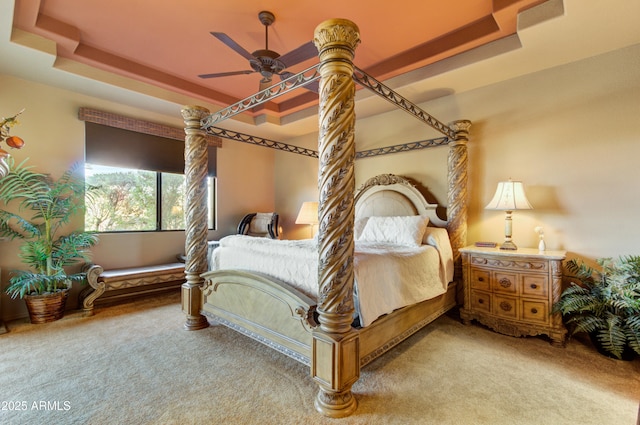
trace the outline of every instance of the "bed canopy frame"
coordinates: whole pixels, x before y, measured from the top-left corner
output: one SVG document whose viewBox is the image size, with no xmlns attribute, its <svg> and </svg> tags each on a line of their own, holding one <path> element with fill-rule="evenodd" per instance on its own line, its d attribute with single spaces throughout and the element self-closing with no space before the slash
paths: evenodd
<svg viewBox="0 0 640 425">
<path fill-rule="evenodd" d="M 314 42 L 319 52 L 319 64 L 214 114 L 200 106 L 185 106 L 182 111 L 185 124 L 186 228 L 186 281 L 182 287 L 182 309 L 186 316 L 185 330 L 197 330 L 209 326 L 208 320 L 201 312 L 203 279 L 201 275 L 207 271 L 207 241 L 208 233 L 206 212 L 207 134 L 231 137 L 226 131 L 216 128 L 214 124 L 297 88 L 319 80 L 319 174 L 318 178 L 319 198 L 318 267 L 319 295 L 317 307 L 319 325 L 313 332 L 311 375 L 320 387 L 315 402 L 316 409 L 326 416 L 343 417 L 355 412 L 357 402 L 350 389 L 359 377 L 359 333 L 351 326 L 354 309 L 353 286 L 355 184 L 354 161 L 357 156 L 354 139 L 355 117 L 355 82 L 365 86 L 444 135 L 449 146 L 448 163 L 448 229 L 456 265 L 460 258 L 459 249 L 466 244 L 467 152 L 468 132 L 471 122 L 464 120 L 445 125 L 353 65 L 355 50 L 360 41 L 358 27 L 352 22 L 341 18 L 322 22 L 314 31 Z M 434 143 L 429 141 L 382 149 L 387 152 L 420 148 Z M 366 151 L 359 156 L 368 156 L 376 153 Z M 299 153 L 314 156 L 312 151 Z"/>
</svg>

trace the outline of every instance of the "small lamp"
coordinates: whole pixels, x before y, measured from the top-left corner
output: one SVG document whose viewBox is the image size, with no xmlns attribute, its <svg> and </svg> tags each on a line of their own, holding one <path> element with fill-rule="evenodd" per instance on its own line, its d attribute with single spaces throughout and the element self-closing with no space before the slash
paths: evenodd
<svg viewBox="0 0 640 425">
<path fill-rule="evenodd" d="M 294 224 L 306 224 L 310 225 L 311 231 L 311 236 L 313 239 L 314 233 L 313 226 L 318 224 L 318 202 L 303 202 L 297 217 Z"/>
<path fill-rule="evenodd" d="M 500 249 L 507 250 L 517 250 L 517 246 L 512 242 L 512 220 L 511 215 L 514 210 L 532 209 L 533 208 L 528 201 L 525 194 L 522 182 L 509 180 L 505 182 L 499 182 L 494 196 L 484 209 L 493 210 L 503 210 L 506 212 L 505 227 L 505 241 L 500 247 Z"/>
</svg>

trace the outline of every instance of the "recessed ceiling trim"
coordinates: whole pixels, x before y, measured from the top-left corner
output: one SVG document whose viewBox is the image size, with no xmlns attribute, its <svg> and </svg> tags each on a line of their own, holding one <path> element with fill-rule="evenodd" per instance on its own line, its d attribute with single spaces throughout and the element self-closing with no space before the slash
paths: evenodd
<svg viewBox="0 0 640 425">
<path fill-rule="evenodd" d="M 386 79 L 386 76 L 392 73 L 398 74 L 397 70 L 413 66 L 417 63 L 421 63 L 425 64 L 429 59 L 460 47 L 464 45 L 499 32 L 500 28 L 492 15 L 488 15 L 464 27 L 435 39 L 424 43 L 390 58 L 366 69 L 367 73 L 381 79 Z"/>
</svg>

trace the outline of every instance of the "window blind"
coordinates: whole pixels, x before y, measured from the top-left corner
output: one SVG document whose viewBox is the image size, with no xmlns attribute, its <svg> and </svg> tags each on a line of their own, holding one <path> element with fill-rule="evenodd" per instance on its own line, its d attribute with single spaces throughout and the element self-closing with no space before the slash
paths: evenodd
<svg viewBox="0 0 640 425">
<path fill-rule="evenodd" d="M 85 161 L 91 164 L 148 170 L 152 171 L 184 174 L 184 141 L 177 140 L 144 133 L 103 125 L 85 121 Z M 216 176 L 217 147 L 208 146 L 208 176 Z"/>
</svg>

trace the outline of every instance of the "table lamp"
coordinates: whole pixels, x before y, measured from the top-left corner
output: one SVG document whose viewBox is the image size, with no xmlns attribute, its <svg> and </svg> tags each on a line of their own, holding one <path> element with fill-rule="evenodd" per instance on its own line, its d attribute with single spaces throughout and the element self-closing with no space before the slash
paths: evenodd
<svg viewBox="0 0 640 425">
<path fill-rule="evenodd" d="M 499 182 L 494 196 L 484 209 L 493 210 L 502 210 L 506 212 L 505 227 L 505 241 L 499 248 L 503 250 L 517 250 L 517 247 L 512 240 L 512 211 L 519 210 L 532 209 L 533 208 L 526 198 L 522 182 L 509 180 L 510 181 Z"/>
<path fill-rule="evenodd" d="M 318 202 L 307 201 L 309 202 L 303 202 L 297 217 L 294 224 L 306 224 L 310 225 L 311 232 L 311 236 L 313 239 L 314 233 L 313 226 L 318 224 Z"/>
</svg>

